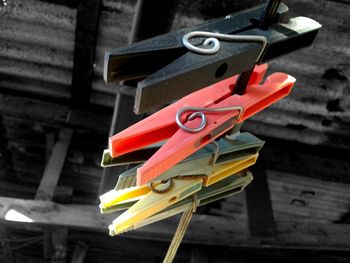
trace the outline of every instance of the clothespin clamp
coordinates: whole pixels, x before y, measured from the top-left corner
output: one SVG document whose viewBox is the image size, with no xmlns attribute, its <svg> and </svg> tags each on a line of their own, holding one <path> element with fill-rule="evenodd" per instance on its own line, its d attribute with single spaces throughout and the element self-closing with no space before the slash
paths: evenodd
<svg viewBox="0 0 350 263">
<path fill-rule="evenodd" d="M 111 235 L 118 234 L 165 218 L 178 213 L 184 212 L 183 218 L 187 218 L 179 227 L 181 234 L 177 233 L 165 261 L 171 262 L 195 207 L 240 191 L 253 179 L 250 174 L 242 176 L 244 170 L 255 162 L 258 156 L 258 151 L 236 159 L 231 156 L 227 161 L 220 161 L 222 138 L 232 129 L 239 130 L 240 126 L 245 120 L 289 94 L 295 82 L 295 78 L 283 73 L 275 73 L 263 80 L 267 67 L 266 62 L 279 56 L 307 46 L 311 44 L 321 26 L 314 20 L 303 17 L 292 18 L 288 23 L 283 23 L 283 18 L 288 8 L 278 0 L 268 0 L 266 7 L 260 6 L 205 23 L 201 25 L 160 36 L 133 44 L 126 48 L 107 52 L 105 58 L 104 78 L 107 83 L 131 79 L 139 81 L 136 92 L 134 109 L 135 113 L 143 113 L 175 100 L 179 100 L 110 138 L 108 151 L 104 153 L 103 165 L 115 165 L 125 162 L 141 162 L 147 159 L 143 164 L 121 176 L 124 181 L 117 185 L 117 189 L 111 191 L 100 197 L 102 213 L 124 208 L 129 209 L 115 219 L 110 227 Z M 204 150 L 210 144 L 215 144 L 215 153 L 209 161 L 206 156 L 199 158 L 198 164 L 205 159 L 205 164 L 190 168 L 189 162 L 195 162 L 194 156 Z M 240 134 L 231 135 L 232 141 L 238 140 Z"/>
<path fill-rule="evenodd" d="M 171 183 L 167 182 L 163 183 L 155 184 L 153 188 L 157 191 L 153 191 L 145 186 L 138 187 L 134 187 L 117 191 L 119 196 L 114 195 L 112 201 L 108 196 L 110 192 L 100 197 L 101 202 L 100 207 L 103 214 L 125 209 L 129 209 L 112 222 L 110 229 L 110 234 L 114 235 L 123 233 L 155 222 L 172 216 L 187 210 L 192 202 L 192 195 L 197 194 L 197 201 L 196 206 L 201 206 L 240 192 L 252 181 L 252 175 L 248 172 L 240 172 L 207 187 L 201 187 L 202 183 L 200 176 L 195 176 L 184 178 L 173 178 Z"/>
<path fill-rule="evenodd" d="M 253 135 L 245 132 L 237 135 L 234 140 L 223 137 L 218 141 L 214 141 L 191 155 L 173 167 L 152 180 L 153 181 L 165 180 L 173 177 L 200 174 L 204 176 L 205 180 L 204 185 L 207 186 L 213 183 L 223 176 L 223 172 L 219 173 L 213 172 L 216 170 L 224 170 L 224 167 L 231 171 L 233 170 L 238 171 L 253 164 L 257 157 L 258 152 L 265 143 Z M 118 190 L 131 187 L 136 186 L 136 177 L 137 169 L 143 165 L 141 164 L 119 175 L 118 181 L 115 189 Z"/>
<path fill-rule="evenodd" d="M 156 108 L 162 105 L 183 97 L 202 88 L 206 87 L 240 73 L 250 70 L 257 64 L 262 64 L 283 55 L 311 45 L 321 26 L 318 22 L 306 17 L 295 17 L 285 22 L 289 7 L 279 1 L 267 1 L 276 2 L 273 7 L 261 5 L 220 18 L 208 21 L 201 24 L 134 43 L 124 48 L 107 51 L 105 55 L 104 70 L 104 80 L 108 83 L 126 80 L 138 80 L 135 100 L 134 113 L 142 113 Z"/>
<path fill-rule="evenodd" d="M 295 81 L 293 77 L 280 73 L 276 73 L 268 77 L 263 84 L 259 84 L 268 66 L 264 64 L 255 67 L 250 83 L 243 95 L 232 95 L 237 76 L 229 78 L 187 96 L 113 136 L 109 139 L 109 154 L 114 158 L 137 150 L 161 141 L 167 140 L 161 148 L 137 170 L 137 185 L 142 185 L 148 183 L 179 162 L 233 128 L 236 123 L 240 123 L 275 102 L 289 94 Z M 199 108 L 201 113 L 187 114 Z"/>
</svg>

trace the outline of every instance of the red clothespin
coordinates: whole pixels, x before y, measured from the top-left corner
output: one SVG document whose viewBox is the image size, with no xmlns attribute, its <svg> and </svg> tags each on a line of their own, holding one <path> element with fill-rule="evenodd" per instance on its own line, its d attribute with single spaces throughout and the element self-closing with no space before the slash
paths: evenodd
<svg viewBox="0 0 350 263">
<path fill-rule="evenodd" d="M 249 82 L 247 89 L 243 95 L 231 95 L 238 76 L 232 77 L 193 93 L 185 97 L 171 105 L 113 136 L 109 140 L 109 147 L 111 156 L 116 157 L 133 151 L 154 143 L 168 139 L 168 141 L 141 167 L 137 170 L 137 185 L 142 185 L 152 180 L 194 152 L 203 147 L 218 137 L 234 127 L 235 123 L 240 123 L 260 111 L 289 94 L 295 81 L 293 77 L 283 73 L 276 73 L 268 77 L 263 84 L 259 84 L 263 78 L 268 66 L 264 65 L 256 66 Z M 191 109 L 200 108 L 202 113 L 195 113 L 195 116 L 203 115 L 199 118 L 193 118 L 189 117 L 193 110 L 187 110 L 187 107 L 191 107 Z M 176 123 L 176 117 L 180 118 Z M 202 123 L 206 118 L 206 124 Z M 201 126 L 200 130 L 195 128 Z M 181 114 L 187 112 L 189 114 Z"/>
</svg>

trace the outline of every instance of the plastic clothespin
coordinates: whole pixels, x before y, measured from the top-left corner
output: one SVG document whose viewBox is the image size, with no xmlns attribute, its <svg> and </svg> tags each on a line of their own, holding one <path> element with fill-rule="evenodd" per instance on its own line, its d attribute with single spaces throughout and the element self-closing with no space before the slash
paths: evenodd
<svg viewBox="0 0 350 263">
<path fill-rule="evenodd" d="M 261 64 L 283 55 L 311 45 L 315 38 L 321 26 L 318 22 L 306 17 L 295 17 L 287 21 L 283 20 L 288 11 L 286 4 L 280 3 L 275 15 L 267 28 L 261 28 L 260 17 L 264 10 L 264 4 L 258 6 L 219 18 L 204 22 L 203 24 L 158 36 L 142 41 L 134 43 L 126 47 L 107 51 L 105 55 L 104 70 L 104 78 L 107 83 L 133 79 L 138 80 L 138 86 L 136 92 L 134 109 L 136 113 L 142 113 L 187 95 L 200 89 L 239 73 L 252 69 L 256 63 Z M 198 32 L 215 33 L 231 36 L 256 36 L 265 38 L 267 43 L 261 55 L 261 43 L 242 41 L 232 42 L 226 38 L 216 37 L 216 44 L 210 43 L 203 45 L 200 40 L 209 38 L 200 35 L 192 41 L 199 47 L 206 46 L 207 49 L 215 45 L 220 47 L 214 54 L 199 54 L 188 49 L 185 43 L 188 35 Z"/>
<path fill-rule="evenodd" d="M 150 185 L 136 186 L 119 190 L 112 190 L 108 192 L 100 197 L 101 205 L 100 203 L 101 212 L 111 210 L 131 207 L 113 222 L 114 228 L 114 232 L 119 233 L 133 228 L 133 225 L 159 212 L 189 196 L 196 193 L 202 189 L 202 185 L 206 186 L 217 185 L 217 183 L 231 176 L 255 163 L 258 153 L 248 155 L 244 158 L 240 157 L 236 160 L 229 162 L 224 162 L 218 165 L 214 165 L 212 171 L 209 175 L 204 175 L 200 173 L 197 175 L 190 173 L 192 175 L 168 178 L 164 183 L 158 181 Z M 161 189 L 155 188 L 161 186 Z M 191 170 L 185 170 L 188 172 Z"/>
<path fill-rule="evenodd" d="M 234 175 L 208 187 L 204 187 L 197 193 L 197 206 L 202 206 L 229 196 L 231 195 L 240 193 L 253 179 L 253 178 L 250 172 L 243 173 L 239 173 Z M 183 212 L 189 209 L 193 201 L 191 196 L 184 199 L 166 208 L 160 212 L 153 215 L 135 223 L 128 229 L 121 232 L 116 231 L 116 227 L 113 224 L 109 227 L 110 231 L 110 235 L 116 235 L 129 230 L 139 228 L 150 224 L 170 217 Z M 119 204 L 118 204 L 113 206 L 106 208 L 101 211 L 103 213 L 109 213 L 128 208 Z M 128 203 L 130 208 L 136 201 Z"/>
<path fill-rule="evenodd" d="M 186 97 L 111 137 L 109 141 L 109 149 L 112 157 L 116 157 L 136 150 L 166 139 L 168 139 L 166 143 L 141 167 L 137 170 L 137 185 L 142 185 L 149 182 L 185 158 L 214 140 L 227 131 L 233 128 L 236 123 L 240 123 L 260 111 L 289 94 L 295 81 L 294 77 L 281 73 L 276 73 L 268 77 L 262 85 L 257 84 L 262 80 L 268 65 L 262 65 L 256 67 L 252 75 L 250 83 L 244 95 L 231 95 L 237 76 L 228 79 L 194 93 Z M 206 126 L 200 131 L 196 133 L 190 133 L 180 128 L 175 119 L 178 111 L 188 106 L 197 107 L 208 110 L 217 108 L 234 107 L 239 110 L 230 110 L 211 113 L 206 114 Z M 186 126 L 193 127 L 197 127 L 201 125 L 201 120 L 198 118 L 186 121 L 186 117 L 180 116 L 179 118 L 186 122 Z"/>
<path fill-rule="evenodd" d="M 180 179 L 175 178 L 170 181 L 170 189 L 165 192 L 156 188 L 153 189 L 161 192 L 159 193 L 152 191 L 148 188 L 149 192 L 144 195 L 143 186 L 120 190 L 123 192 L 119 197 L 120 202 L 127 201 L 128 199 L 139 198 L 139 200 L 126 211 L 113 221 L 114 231 L 116 233 L 121 233 L 132 229 L 134 224 L 147 218 L 163 210 L 171 205 L 184 199 L 187 197 L 192 195 L 200 190 L 203 182 L 200 177 L 192 177 L 194 178 Z M 115 199 L 109 200 L 108 194 L 100 196 L 101 206 L 102 209 L 115 204 Z M 143 188 L 140 192 L 138 188 Z"/>
<path fill-rule="evenodd" d="M 183 172 L 187 175 L 180 174 L 175 177 L 175 175 L 165 180 L 154 182 L 154 186 L 159 186 L 167 190 L 172 191 L 172 186 L 168 185 L 168 182 L 174 178 L 178 179 L 182 179 L 186 182 L 192 183 L 190 182 L 192 181 L 187 179 L 198 178 L 203 179 L 202 184 L 207 187 L 217 183 L 232 175 L 237 173 L 247 168 L 255 163 L 258 157 L 258 153 L 254 154 L 249 154 L 238 158 L 232 161 L 214 165 L 210 170 L 211 171 L 207 174 L 206 168 L 193 171 L 185 169 Z M 131 203 L 137 201 L 141 199 L 147 194 L 151 192 L 150 186 L 146 185 L 140 186 L 132 186 L 127 188 L 121 189 L 113 189 L 99 197 L 101 202 L 100 207 L 102 210 L 114 206 L 118 204 L 122 207 L 128 207 L 127 203 Z M 158 195 L 158 198 L 162 199 L 164 197 L 162 195 Z M 160 182 L 164 181 L 167 183 L 163 184 Z M 159 190 L 159 192 L 163 192 L 163 190 Z M 212 167 L 207 165 L 208 167 Z"/>
<path fill-rule="evenodd" d="M 250 165 L 255 156 L 265 143 L 250 133 L 245 132 L 237 135 L 234 140 L 226 138 L 222 138 L 214 144 L 209 144 L 191 155 L 173 167 L 156 177 L 152 181 L 169 179 L 170 178 L 181 175 L 194 175 L 199 174 L 206 175 L 207 180 L 204 185 L 211 184 L 216 176 L 213 173 L 213 167 L 229 163 L 228 167 L 235 167 L 239 169 L 239 166 Z M 143 165 L 141 164 L 119 175 L 118 181 L 116 187 L 117 190 L 134 186 L 136 186 L 136 177 L 137 169 Z M 244 160 L 244 162 L 240 162 L 240 160 Z"/>
</svg>

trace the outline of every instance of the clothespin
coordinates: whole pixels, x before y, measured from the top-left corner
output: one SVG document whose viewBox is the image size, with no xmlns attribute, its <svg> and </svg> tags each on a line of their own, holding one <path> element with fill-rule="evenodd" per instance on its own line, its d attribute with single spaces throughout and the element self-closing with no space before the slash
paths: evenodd
<svg viewBox="0 0 350 263">
<path fill-rule="evenodd" d="M 153 181 L 164 180 L 181 175 L 194 175 L 198 174 L 205 175 L 206 180 L 204 184 L 206 186 L 216 181 L 218 177 L 213 170 L 223 170 L 226 163 L 226 168 L 242 170 L 240 167 L 252 165 L 255 161 L 257 154 L 264 144 L 265 143 L 250 133 L 244 132 L 237 135 L 234 140 L 226 138 L 222 138 L 213 144 L 209 144 L 191 155 L 176 165 L 152 180 Z M 143 165 L 141 164 L 119 175 L 118 181 L 115 189 L 118 190 L 131 187 L 136 185 L 136 177 L 137 169 Z"/>
<path fill-rule="evenodd" d="M 219 164 L 214 164 L 213 166 L 204 164 L 204 169 L 196 169 L 192 170 L 185 167 L 180 167 L 184 169 L 182 174 L 179 172 L 178 175 L 174 174 L 166 179 L 161 180 L 151 184 L 153 187 L 160 186 L 164 189 L 158 189 L 155 193 L 160 193 L 169 189 L 173 190 L 169 184 L 173 178 L 182 179 L 186 182 L 190 182 L 188 179 L 199 177 L 203 180 L 202 184 L 207 187 L 217 183 L 247 168 L 255 163 L 259 153 L 254 154 L 246 154 L 244 157 L 240 156 L 230 162 L 226 162 Z M 118 204 L 120 208 L 128 207 L 127 203 L 132 203 L 139 200 L 152 191 L 152 187 L 148 185 L 136 186 L 128 186 L 122 189 L 114 189 L 99 197 L 101 202 L 100 207 L 102 211 Z M 159 195 L 157 202 L 163 202 L 163 196 Z M 178 171 L 182 169 L 173 169 Z M 130 175 L 127 179 L 132 178 Z M 162 182 L 167 182 L 164 184 L 160 183 Z M 209 167 L 213 167 L 210 170 Z"/>
<path fill-rule="evenodd" d="M 245 187 L 251 182 L 253 178 L 250 172 L 241 172 L 225 179 L 219 182 L 208 187 L 204 187 L 196 193 L 197 197 L 197 202 L 196 206 L 202 206 L 229 196 L 235 194 L 237 194 L 244 190 Z M 147 225 L 170 217 L 188 210 L 191 205 L 193 201 L 191 197 L 187 197 L 174 204 L 167 207 L 163 210 L 142 220 L 134 221 L 132 225 L 128 224 L 128 228 L 124 228 L 123 221 L 122 223 L 123 218 L 119 218 L 113 222 L 111 226 L 109 226 L 110 234 L 111 236 L 123 233 L 130 230 L 139 228 Z M 126 206 L 123 208 L 121 204 L 116 204 L 118 205 L 111 206 L 101 211 L 104 213 L 108 213 L 124 209 L 126 209 Z M 129 207 L 133 206 L 137 201 L 133 201 L 128 203 Z"/>
<path fill-rule="evenodd" d="M 167 175 L 160 176 L 156 182 L 140 186 L 127 185 L 125 189 L 113 190 L 108 192 L 100 197 L 101 205 L 100 203 L 101 212 L 108 212 L 128 208 L 130 208 L 113 222 L 114 232 L 119 233 L 133 228 L 137 224 L 185 198 L 196 193 L 202 189 L 202 185 L 209 187 L 212 185 L 220 185 L 218 183 L 255 163 L 258 153 L 264 142 L 249 133 L 241 133 L 236 136 L 234 141 L 226 138 L 221 138 L 215 145 L 214 149 L 204 148 L 195 153 L 178 165 L 163 174 Z M 128 180 L 135 178 L 135 168 L 133 168 L 126 178 Z M 161 185 L 161 189 L 157 188 Z M 174 187 L 173 183 L 176 183 Z"/>
<path fill-rule="evenodd" d="M 192 215 L 194 208 L 240 191 L 252 180 L 252 176 L 241 171 L 254 164 L 263 143 L 259 140 L 252 144 L 247 143 L 237 147 L 227 144 L 227 138 L 222 138 L 231 130 L 237 131 L 245 120 L 289 94 L 295 81 L 293 77 L 283 73 L 276 73 L 269 76 L 261 83 L 267 68 L 265 62 L 311 44 L 321 26 L 314 20 L 303 17 L 292 18 L 288 23 L 283 23 L 282 19 L 288 8 L 278 0 L 269 0 L 264 9 L 263 5 L 173 33 L 167 34 L 133 44 L 126 48 L 107 52 L 105 58 L 104 78 L 107 83 L 129 79 L 138 80 L 134 109 L 135 113 L 142 113 L 174 100 L 182 98 L 176 102 L 110 138 L 108 150 L 104 152 L 102 166 L 111 166 L 120 164 L 145 162 L 121 175 L 116 188 L 101 196 L 101 212 L 105 213 L 121 209 L 128 209 L 112 222 L 109 228 L 111 236 L 146 225 L 179 213 L 184 213 L 165 260 L 171 262 Z M 230 143 L 235 142 L 248 135 L 234 134 Z M 216 145 L 214 159 L 210 149 L 210 144 Z M 233 75 L 241 73 L 239 77 Z"/>
<path fill-rule="evenodd" d="M 318 22 L 306 17 L 294 17 L 288 21 L 284 21 L 289 8 L 284 3 L 279 3 L 270 15 L 268 11 L 269 19 L 264 21 L 260 19 L 262 13 L 267 12 L 263 4 L 243 11 L 205 22 L 203 24 L 183 29 L 135 43 L 123 48 L 107 51 L 105 55 L 104 70 L 104 78 L 106 83 L 134 79 L 139 81 L 136 93 L 134 111 L 139 114 L 150 110 L 225 79 L 239 73 L 252 69 L 256 63 L 261 64 L 283 55 L 311 45 L 321 26 Z"/>
<path fill-rule="evenodd" d="M 281 73 L 276 73 L 266 78 L 264 84 L 258 84 L 262 79 L 267 69 L 267 65 L 256 66 L 251 78 L 250 84 L 243 95 L 231 95 L 237 76 L 224 80 L 185 97 L 160 111 L 137 123 L 110 138 L 109 143 L 110 154 L 113 158 L 164 140 L 168 139 L 164 145 L 147 161 L 137 170 L 137 185 L 142 185 L 149 182 L 187 157 L 234 127 L 236 123 L 240 123 L 282 98 L 288 95 L 295 81 L 294 77 Z M 199 111 L 190 115 L 182 113 Z M 193 118 L 194 114 L 201 118 Z M 206 116 L 203 112 L 207 112 Z"/>
<path fill-rule="evenodd" d="M 199 191 L 202 187 L 203 180 L 199 177 L 189 177 L 185 179 L 174 178 L 165 183 L 150 187 L 146 186 L 138 186 L 120 190 L 119 196 L 113 195 L 112 200 L 109 195 L 110 191 L 100 197 L 101 205 L 102 208 L 117 204 L 116 200 L 120 202 L 126 201 L 134 198 L 139 200 L 126 211 L 113 221 L 114 231 L 116 233 L 121 233 L 133 229 L 133 225 L 163 210 L 171 205 L 184 199 Z M 163 187 L 165 185 L 166 189 L 156 187 L 160 185 Z"/>
</svg>

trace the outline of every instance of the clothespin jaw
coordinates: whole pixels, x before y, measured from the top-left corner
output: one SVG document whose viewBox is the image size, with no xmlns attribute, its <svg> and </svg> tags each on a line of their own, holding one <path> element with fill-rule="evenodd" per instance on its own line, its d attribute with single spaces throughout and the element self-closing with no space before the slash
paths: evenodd
<svg viewBox="0 0 350 263">
<path fill-rule="evenodd" d="M 221 101 L 225 98 L 231 96 L 237 76 L 232 77 L 187 96 L 131 126 L 115 135 L 109 138 L 109 153 L 112 158 L 122 156 L 128 153 L 134 152 L 143 148 L 170 138 L 179 128 L 175 120 L 177 112 L 183 108 L 189 106 L 206 108 L 207 107 L 214 106 L 217 101 Z M 250 83 L 253 84 L 259 84 L 263 78 L 267 69 L 267 64 L 263 64 L 255 67 Z M 184 119 L 185 115 L 181 117 Z"/>
<path fill-rule="evenodd" d="M 201 190 L 197 192 L 197 206 L 200 206 L 208 204 L 230 196 L 242 192 L 247 185 L 253 180 L 253 176 L 249 171 L 245 171 L 236 174 L 210 186 L 201 188 Z M 192 197 L 188 197 L 176 203 L 153 215 L 135 223 L 132 227 L 133 230 L 139 228 L 170 217 L 183 212 L 189 209 L 193 201 Z M 130 202 L 128 207 L 124 206 L 120 204 L 110 207 L 102 212 L 108 213 L 121 210 L 126 209 L 132 206 L 136 202 Z M 114 225 L 110 225 L 110 235 L 114 236 L 119 233 L 115 231 Z M 123 231 L 125 232 L 132 229 L 127 229 Z"/>
<path fill-rule="evenodd" d="M 171 189 L 167 192 L 158 194 L 153 192 L 150 192 L 116 219 L 113 222 L 113 229 L 114 233 L 119 234 L 134 228 L 134 224 L 147 218 L 152 215 L 156 214 L 172 204 L 182 200 L 191 195 L 197 192 L 201 189 L 202 185 L 202 178 L 189 178 L 184 180 L 182 179 L 172 179 L 172 184 Z"/>
<path fill-rule="evenodd" d="M 214 171 L 208 176 L 204 176 L 203 179 L 204 180 L 203 185 L 205 186 L 209 186 L 214 184 L 222 180 L 247 168 L 255 164 L 259 154 L 257 153 L 250 156 L 249 156 L 245 159 L 237 160 L 233 162 L 215 166 Z"/>
<path fill-rule="evenodd" d="M 296 79 L 283 73 L 276 73 L 268 77 L 263 84 L 259 84 L 267 69 L 267 65 L 262 65 L 255 68 L 249 87 L 244 95 L 231 95 L 234 85 L 230 80 L 238 78 L 236 76 L 231 79 L 225 80 L 187 96 L 175 103 L 139 122 L 119 133 L 111 137 L 109 141 L 109 147 L 110 155 L 114 158 L 140 149 L 154 143 L 168 139 L 166 143 L 138 170 L 137 184 L 141 185 L 151 181 L 164 172 L 194 152 L 203 147 L 223 134 L 234 127 L 235 124 L 242 122 L 256 113 L 289 94 L 289 93 Z M 189 105 L 199 107 L 209 111 L 216 108 L 235 107 L 239 110 L 228 110 L 221 112 L 207 113 L 206 127 L 197 133 L 191 134 L 179 128 L 176 118 L 179 110 Z M 200 121 L 198 118 L 190 120 L 183 116 L 179 116 L 179 119 L 185 119 L 186 125 L 198 127 Z"/>
<path fill-rule="evenodd" d="M 142 113 L 179 98 L 240 73 L 252 69 L 256 63 L 261 64 L 283 55 L 311 45 L 321 26 L 319 23 L 309 18 L 301 17 L 292 18 L 289 22 L 282 21 L 289 10 L 282 2 L 277 9 L 277 14 L 269 23 L 269 27 L 261 27 L 260 16 L 264 10 L 264 5 L 257 6 L 250 9 L 206 22 L 202 24 L 135 43 L 125 48 L 107 51 L 105 55 L 104 72 L 104 78 L 107 83 L 124 80 L 133 79 L 139 80 L 135 98 L 134 113 Z M 257 36 L 265 38 L 267 43 L 261 55 L 261 44 L 256 42 L 231 42 L 226 39 L 218 39 L 220 46 L 216 53 L 210 55 L 206 54 L 199 54 L 188 49 L 184 40 L 189 33 L 198 31 L 213 32 L 234 36 Z"/>
<path fill-rule="evenodd" d="M 160 142 L 149 146 L 135 150 L 135 151 L 113 158 L 110 153 L 110 149 L 104 149 L 103 154 L 101 162 L 101 167 L 109 167 L 122 165 L 139 163 L 143 162 L 152 156 L 164 143 L 165 142 Z"/>
<path fill-rule="evenodd" d="M 209 144 L 191 155 L 181 162 L 152 180 L 152 181 L 163 180 L 178 176 L 202 175 L 207 177 L 211 175 L 215 167 L 223 164 L 230 163 L 232 167 L 237 166 L 237 167 L 241 166 L 240 161 L 244 161 L 258 153 L 264 144 L 265 143 L 250 133 L 243 132 L 236 136 L 235 140 L 224 138 L 222 138 L 214 144 Z M 142 167 L 142 164 L 141 164 L 119 175 L 119 177 L 116 188 L 118 190 L 131 187 L 136 186 L 136 176 L 138 168 Z M 236 172 L 243 169 L 236 169 Z"/>
<path fill-rule="evenodd" d="M 240 123 L 253 115 L 269 106 L 275 102 L 289 94 L 294 84 L 295 79 L 287 74 L 279 73 L 275 73 L 267 78 L 264 84 L 258 85 L 255 84 L 248 87 L 245 94 L 241 95 L 236 95 L 230 96 L 215 104 L 208 107 L 208 109 L 213 108 L 222 108 L 236 106 L 238 105 L 242 110 L 238 111 L 226 111 L 212 114 L 208 113 L 206 117 L 206 126 L 201 131 L 191 134 L 179 128 L 170 139 L 141 167 L 137 171 L 137 184 L 142 185 L 152 180 L 194 152 L 203 147 L 234 127 L 235 123 Z M 186 125 L 190 127 L 196 127 L 200 126 L 201 119 L 197 118 L 192 120 L 187 120 Z M 220 83 L 213 86 L 220 87 Z"/>
</svg>

